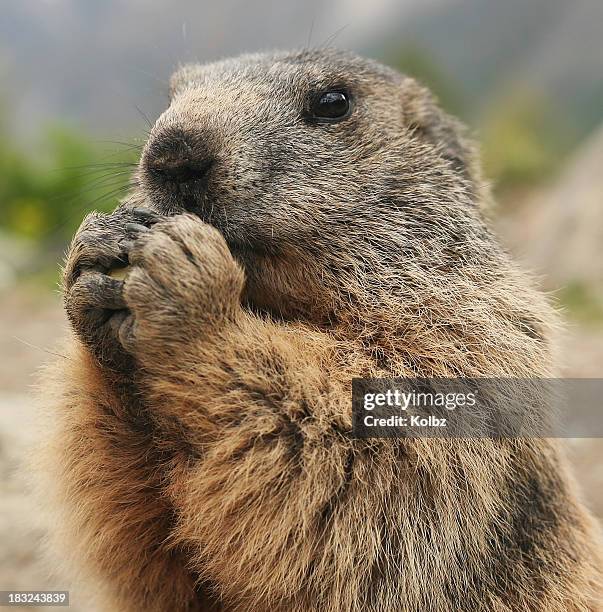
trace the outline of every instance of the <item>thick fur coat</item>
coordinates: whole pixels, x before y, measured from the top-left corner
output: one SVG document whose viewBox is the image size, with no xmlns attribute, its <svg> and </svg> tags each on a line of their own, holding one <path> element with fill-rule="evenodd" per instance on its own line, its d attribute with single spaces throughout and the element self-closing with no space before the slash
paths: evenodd
<svg viewBox="0 0 603 612">
<path fill-rule="evenodd" d="M 355 439 L 351 434 L 350 380 L 356 376 L 554 376 L 554 315 L 529 278 L 512 263 L 487 226 L 478 160 L 460 125 L 439 109 L 428 92 L 414 81 L 378 64 L 346 53 L 322 50 L 245 56 L 212 64 L 185 66 L 172 78 L 172 103 L 151 130 L 130 195 L 112 215 L 89 215 L 73 240 L 64 272 L 65 305 L 74 331 L 66 356 L 47 370 L 42 387 L 49 420 L 42 457 L 57 514 L 56 536 L 84 580 L 100 594 L 102 609 L 125 611 L 233 611 L 356 612 L 594 611 L 602 608 L 600 543 L 596 525 L 579 502 L 556 442 L 544 439 Z M 352 103 L 350 115 L 339 122 L 313 121 L 311 108 L 316 94 L 326 90 L 346 91 Z M 130 262 L 125 282 L 106 274 L 113 266 Z"/>
</svg>

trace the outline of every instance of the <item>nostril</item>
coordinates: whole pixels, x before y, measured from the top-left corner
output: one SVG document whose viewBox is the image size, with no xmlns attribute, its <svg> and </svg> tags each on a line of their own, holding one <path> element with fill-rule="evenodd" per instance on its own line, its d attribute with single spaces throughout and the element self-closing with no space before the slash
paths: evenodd
<svg viewBox="0 0 603 612">
<path fill-rule="evenodd" d="M 156 162 L 148 165 L 148 168 L 151 174 L 166 181 L 179 184 L 196 180 L 201 180 L 205 178 L 214 160 L 207 160 L 202 162 L 189 160 L 171 160 L 160 163 Z"/>
</svg>

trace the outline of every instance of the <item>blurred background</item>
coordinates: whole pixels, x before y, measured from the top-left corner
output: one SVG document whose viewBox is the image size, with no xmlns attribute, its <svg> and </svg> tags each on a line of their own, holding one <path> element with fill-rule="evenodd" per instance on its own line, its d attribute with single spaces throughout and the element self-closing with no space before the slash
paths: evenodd
<svg viewBox="0 0 603 612">
<path fill-rule="evenodd" d="M 0 24 L 0 401 L 0 589 L 65 588 L 64 576 L 51 576 L 37 566 L 39 539 L 46 528 L 43 515 L 33 510 L 18 470 L 25 455 L 34 411 L 29 396 L 36 369 L 48 358 L 65 327 L 57 284 L 61 258 L 70 237 L 88 209 L 112 209 L 123 192 L 147 129 L 167 103 L 167 80 L 177 64 L 195 60 L 203 62 L 245 51 L 327 45 L 353 49 L 408 72 L 431 87 L 447 110 L 463 118 L 481 144 L 487 176 L 498 199 L 492 216 L 507 247 L 538 274 L 541 284 L 564 313 L 567 329 L 561 351 L 565 376 L 603 377 L 603 44 L 603 3 L 599 0 L 335 0 L 279 0 L 223 0 L 217 4 L 195 0 L 22 0 L 2 5 Z M 575 440 L 567 444 L 588 504 L 603 519 L 603 441 Z"/>
</svg>

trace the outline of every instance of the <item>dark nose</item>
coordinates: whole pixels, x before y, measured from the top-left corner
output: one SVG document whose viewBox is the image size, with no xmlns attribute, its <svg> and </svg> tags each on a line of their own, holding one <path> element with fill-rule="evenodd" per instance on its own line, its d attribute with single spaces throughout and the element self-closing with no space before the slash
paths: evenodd
<svg viewBox="0 0 603 612">
<path fill-rule="evenodd" d="M 161 131 L 154 135 L 147 148 L 143 157 L 143 165 L 146 171 L 154 178 L 173 184 L 181 184 L 192 181 L 206 181 L 208 173 L 213 163 L 205 147 L 200 144 L 198 139 L 191 136 L 180 130 L 171 129 Z"/>
</svg>

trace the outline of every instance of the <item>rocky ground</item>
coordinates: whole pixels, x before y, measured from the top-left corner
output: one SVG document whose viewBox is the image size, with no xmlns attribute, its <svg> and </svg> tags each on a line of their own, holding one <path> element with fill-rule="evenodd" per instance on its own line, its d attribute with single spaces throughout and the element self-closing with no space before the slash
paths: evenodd
<svg viewBox="0 0 603 612">
<path fill-rule="evenodd" d="M 19 471 L 27 459 L 27 450 L 31 435 L 31 425 L 35 412 L 31 399 L 31 387 L 35 379 L 35 372 L 51 355 L 57 340 L 63 332 L 65 324 L 58 295 L 33 289 L 22 288 L 0 294 L 0 354 L 2 361 L 0 378 L 0 589 L 65 589 L 68 585 L 64 578 L 53 574 L 40 565 L 40 540 L 47 526 L 42 513 L 35 511 Z M 599 518 L 603 521 L 603 439 L 569 441 L 568 448 L 587 502 Z M 603 376 L 603 332 L 596 333 L 574 327 L 568 337 L 564 351 L 566 363 L 571 365 L 567 374 L 574 376 Z M 83 605 L 82 610 L 89 612 L 89 608 Z M 73 588 L 71 596 L 77 596 Z"/>
<path fill-rule="evenodd" d="M 69 588 L 65 578 L 58 575 L 47 565 L 40 562 L 43 534 L 49 527 L 43 514 L 35 507 L 26 482 L 27 470 L 26 463 L 32 448 L 35 413 L 32 391 L 36 371 L 50 356 L 48 352 L 62 333 L 64 320 L 58 296 L 32 289 L 7 290 L 0 294 L 0 356 L 2 363 L 0 370 L 0 590 L 33 590 L 48 589 L 63 590 Z M 29 607 L 22 610 L 33 610 Z"/>
</svg>

